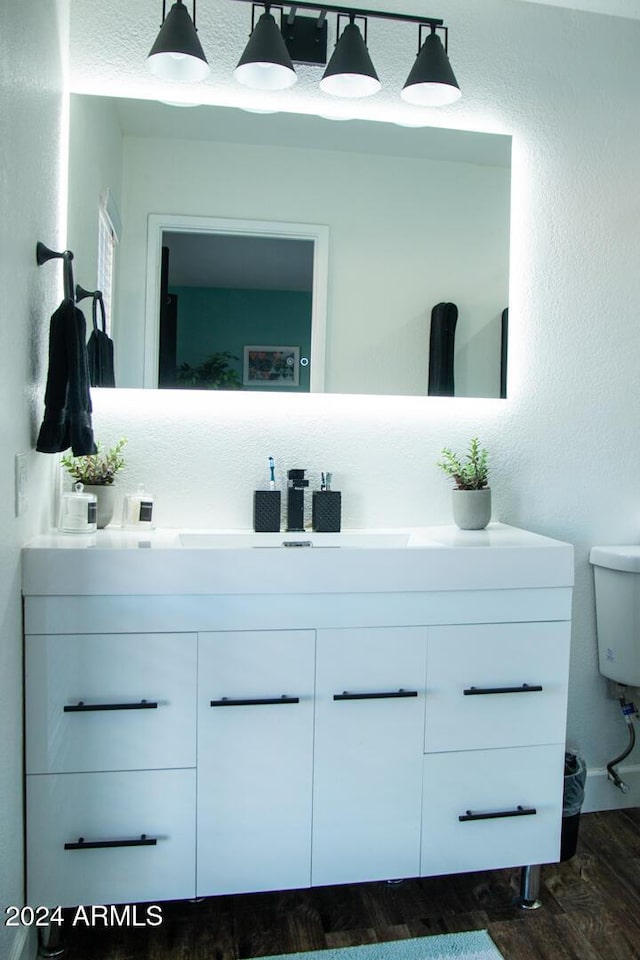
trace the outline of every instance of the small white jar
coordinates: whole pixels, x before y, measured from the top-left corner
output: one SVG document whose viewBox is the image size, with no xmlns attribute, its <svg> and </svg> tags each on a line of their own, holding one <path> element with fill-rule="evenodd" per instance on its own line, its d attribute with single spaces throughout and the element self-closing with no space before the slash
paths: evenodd
<svg viewBox="0 0 640 960">
<path fill-rule="evenodd" d="M 153 520 L 153 510 L 154 500 L 153 496 L 144 492 L 144 487 L 140 485 L 137 492 L 134 494 L 125 495 L 123 503 L 122 524 L 123 529 L 152 529 L 154 525 Z"/>
</svg>

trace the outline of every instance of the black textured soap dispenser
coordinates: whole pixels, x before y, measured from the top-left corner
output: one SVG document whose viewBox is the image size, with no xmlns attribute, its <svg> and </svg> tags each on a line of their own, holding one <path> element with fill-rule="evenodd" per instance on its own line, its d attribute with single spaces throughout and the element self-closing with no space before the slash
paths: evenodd
<svg viewBox="0 0 640 960">
<path fill-rule="evenodd" d="M 323 533 L 330 533 L 341 532 L 341 493 L 330 489 L 332 473 L 322 473 L 322 484 L 321 489 L 314 492 L 312 499 L 312 531 Z"/>
<path fill-rule="evenodd" d="M 324 491 L 314 491 L 312 501 L 312 527 L 315 532 L 325 533 L 340 532 L 341 528 L 341 495 L 340 491 L 324 490 Z"/>
</svg>

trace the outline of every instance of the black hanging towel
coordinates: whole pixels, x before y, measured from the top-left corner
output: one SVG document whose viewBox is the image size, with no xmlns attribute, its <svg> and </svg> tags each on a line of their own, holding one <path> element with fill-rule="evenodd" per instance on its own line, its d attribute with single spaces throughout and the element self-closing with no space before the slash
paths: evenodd
<svg viewBox="0 0 640 960">
<path fill-rule="evenodd" d="M 93 329 L 87 345 L 87 352 L 90 384 L 94 387 L 115 387 L 114 358 L 114 347 L 113 342 L 106 333 L 106 318 L 104 305 L 101 293 L 97 291 L 93 294 L 92 307 L 92 315 Z M 97 306 L 98 302 L 100 307 L 102 328 L 99 327 L 97 317 Z"/>
<path fill-rule="evenodd" d="M 442 302 L 433 307 L 431 316 L 428 395 L 435 396 L 454 396 L 455 392 L 454 377 L 454 364 L 455 332 L 458 316 L 458 307 L 453 303 L 446 303 Z"/>
<path fill-rule="evenodd" d="M 74 456 L 90 455 L 98 452 L 94 440 L 91 418 L 92 407 L 90 395 L 86 341 L 86 325 L 84 315 L 71 298 L 66 297 L 51 317 L 49 344 L 49 365 L 45 395 L 45 412 L 35 449 L 44 453 L 60 453 L 71 447 Z"/>
</svg>

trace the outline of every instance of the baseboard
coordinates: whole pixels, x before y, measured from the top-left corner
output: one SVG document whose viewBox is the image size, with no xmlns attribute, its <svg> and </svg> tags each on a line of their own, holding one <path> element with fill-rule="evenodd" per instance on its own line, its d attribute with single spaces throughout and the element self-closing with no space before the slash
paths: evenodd
<svg viewBox="0 0 640 960">
<path fill-rule="evenodd" d="M 585 788 L 585 796 L 582 809 L 583 813 L 605 810 L 633 807 L 640 807 L 640 764 L 631 764 L 626 766 L 622 765 L 616 768 L 619 776 L 629 788 L 628 792 L 624 792 L 609 780 L 606 768 L 588 770 Z"/>
<path fill-rule="evenodd" d="M 8 960 L 35 960 L 37 952 L 37 939 L 34 928 L 26 926 L 22 926 L 17 928 L 12 947 L 9 953 Z"/>
</svg>

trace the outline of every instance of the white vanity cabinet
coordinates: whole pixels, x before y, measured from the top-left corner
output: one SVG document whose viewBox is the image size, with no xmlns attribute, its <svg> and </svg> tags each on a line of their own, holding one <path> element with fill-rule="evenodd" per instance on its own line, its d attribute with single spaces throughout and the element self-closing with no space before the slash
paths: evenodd
<svg viewBox="0 0 640 960">
<path fill-rule="evenodd" d="M 151 532 L 142 542 L 102 530 L 84 548 L 77 538 L 40 538 L 24 550 L 28 903 L 35 905 L 137 902 L 448 873 L 555 861 L 559 855 L 573 566 L 571 546 L 493 523 L 488 531 L 463 533 L 444 527 L 419 532 L 418 547 L 320 550 L 184 549 L 177 538 Z"/>
</svg>

